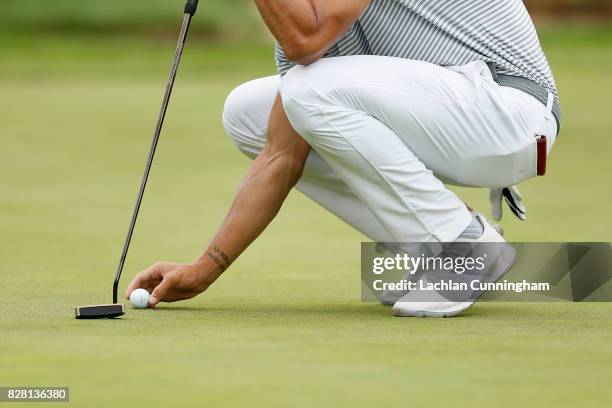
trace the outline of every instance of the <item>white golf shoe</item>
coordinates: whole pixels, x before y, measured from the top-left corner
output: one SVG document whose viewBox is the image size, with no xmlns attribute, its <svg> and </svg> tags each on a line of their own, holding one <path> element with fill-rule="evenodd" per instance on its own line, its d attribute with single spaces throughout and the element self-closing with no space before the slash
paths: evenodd
<svg viewBox="0 0 612 408">
<path fill-rule="evenodd" d="M 393 306 L 397 301 L 410 292 L 409 290 L 384 290 L 378 298 L 383 305 L 389 306 Z M 402 279 L 405 282 L 416 282 L 420 279 L 422 275 L 421 271 L 415 271 L 406 273 Z M 392 253 L 410 253 L 410 250 L 397 249 L 397 248 L 384 246 Z M 499 224 L 492 224 L 491 227 L 502 236 L 504 235 L 503 227 Z M 421 246 L 426 250 L 432 247 L 430 244 L 425 244 Z M 418 250 L 414 253 L 419 253 L 423 251 Z"/>
<path fill-rule="evenodd" d="M 407 293 L 397 300 L 393 306 L 393 315 L 401 317 L 449 317 L 458 315 L 471 307 L 484 292 L 480 290 L 459 290 L 449 289 L 448 284 L 464 284 L 471 289 L 471 282 L 497 282 L 514 266 L 517 256 L 513 247 L 507 243 L 498 231 L 480 214 L 475 215 L 483 227 L 483 233 L 479 239 L 467 239 L 461 238 L 452 243 L 444 244 L 444 248 L 438 256 L 444 259 L 455 259 L 469 257 L 483 260 L 484 267 L 467 269 L 462 272 L 433 270 L 425 272 L 418 283 L 418 288 Z"/>
</svg>

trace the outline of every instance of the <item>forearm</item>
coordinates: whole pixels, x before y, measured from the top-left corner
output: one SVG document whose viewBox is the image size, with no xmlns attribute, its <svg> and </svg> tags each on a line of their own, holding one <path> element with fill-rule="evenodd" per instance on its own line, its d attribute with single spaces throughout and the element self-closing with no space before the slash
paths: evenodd
<svg viewBox="0 0 612 408">
<path fill-rule="evenodd" d="M 287 119 L 278 98 L 271 114 L 268 133 L 270 141 L 262 153 L 253 163 L 240 186 L 228 213 L 224 221 L 198 262 L 211 278 L 211 283 L 255 240 L 276 216 L 289 193 L 300 178 L 310 148 L 292 128 Z M 282 138 L 282 142 L 275 141 Z"/>
<path fill-rule="evenodd" d="M 263 153 L 254 161 L 238 191 L 223 223 L 200 260 L 207 269 L 216 269 L 221 273 L 253 242 L 276 216 L 294 184 L 290 179 L 288 169 L 290 165 L 286 160 Z"/>
</svg>

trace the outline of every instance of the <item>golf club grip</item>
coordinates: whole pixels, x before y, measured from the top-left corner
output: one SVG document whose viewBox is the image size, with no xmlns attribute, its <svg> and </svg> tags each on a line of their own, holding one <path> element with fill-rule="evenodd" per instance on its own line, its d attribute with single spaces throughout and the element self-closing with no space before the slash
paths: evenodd
<svg viewBox="0 0 612 408">
<path fill-rule="evenodd" d="M 186 14 L 190 14 L 191 16 L 195 15 L 195 14 L 197 10 L 199 0 L 187 0 L 184 11 Z"/>
</svg>

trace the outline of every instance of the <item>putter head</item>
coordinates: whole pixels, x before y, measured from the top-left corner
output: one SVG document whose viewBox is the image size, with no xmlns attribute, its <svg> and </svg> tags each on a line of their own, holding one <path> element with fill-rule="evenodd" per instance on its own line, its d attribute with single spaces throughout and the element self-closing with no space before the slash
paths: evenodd
<svg viewBox="0 0 612 408">
<path fill-rule="evenodd" d="M 119 317 L 125 314 L 124 304 L 107 304 L 103 305 L 80 306 L 75 308 L 75 319 L 91 319 L 114 318 Z"/>
</svg>

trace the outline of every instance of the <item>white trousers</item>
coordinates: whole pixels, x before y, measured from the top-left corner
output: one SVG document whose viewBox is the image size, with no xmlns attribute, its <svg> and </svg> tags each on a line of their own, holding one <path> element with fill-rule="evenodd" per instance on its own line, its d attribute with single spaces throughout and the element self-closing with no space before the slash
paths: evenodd
<svg viewBox="0 0 612 408">
<path fill-rule="evenodd" d="M 223 119 L 226 130 L 241 151 L 253 158 L 261 152 L 266 143 L 268 118 L 276 95 L 280 91 L 285 110 L 293 127 L 315 149 L 308 158 L 303 176 L 296 188 L 374 241 L 385 242 L 453 242 L 472 221 L 465 204 L 442 182 L 477 187 L 501 187 L 513 185 L 536 175 L 536 135 L 546 135 L 552 148 L 558 129 L 555 120 L 542 103 L 522 91 L 496 85 L 486 64 L 479 61 L 460 67 L 445 68 L 419 61 L 377 56 L 349 56 L 321 60 L 311 65 L 295 67 L 282 78 L 276 76 L 259 79 L 242 85 L 231 93 L 226 102 Z"/>
</svg>

